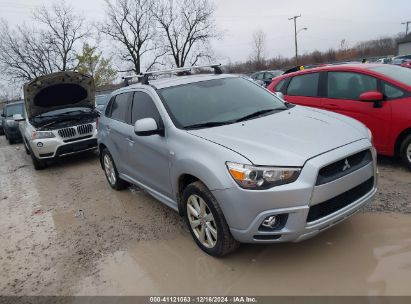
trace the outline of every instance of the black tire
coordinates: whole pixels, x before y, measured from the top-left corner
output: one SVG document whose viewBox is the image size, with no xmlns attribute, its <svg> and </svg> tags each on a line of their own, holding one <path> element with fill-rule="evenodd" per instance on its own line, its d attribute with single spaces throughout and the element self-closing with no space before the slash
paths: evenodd
<svg viewBox="0 0 411 304">
<path fill-rule="evenodd" d="M 34 168 L 36 169 L 34 170 L 41 170 L 45 169 L 47 164 L 46 163 L 46 162 L 37 158 L 36 157 L 33 153 L 30 153 L 30 154 Z"/>
<path fill-rule="evenodd" d="M 103 168 L 104 173 L 109 184 L 113 189 L 119 191 L 127 188 L 130 184 L 120 178 L 116 167 L 113 159 L 111 155 L 108 150 L 106 148 L 102 150 L 101 156 L 101 160 Z M 113 179 L 109 178 L 108 172 L 106 168 L 105 159 L 105 157 L 108 157 L 111 161 L 113 167 L 115 180 L 113 182 Z"/>
<path fill-rule="evenodd" d="M 30 155 L 30 151 L 28 147 L 27 146 L 25 139 L 23 138 L 22 142 L 23 140 L 23 146 L 24 144 L 25 151 L 27 155 Z"/>
<path fill-rule="evenodd" d="M 222 211 L 217 201 L 205 185 L 202 182 L 198 181 L 189 185 L 184 189 L 182 197 L 184 204 L 184 216 L 192 237 L 200 248 L 201 249 L 208 254 L 215 257 L 221 257 L 235 251 L 239 247 L 240 243 L 234 239 L 230 232 L 229 228 Z M 215 245 L 211 248 L 203 245 L 195 234 L 193 229 L 190 224 L 187 208 L 188 200 L 193 194 L 201 198 L 206 204 L 208 209 L 213 215 L 217 230 L 217 239 Z"/>
<path fill-rule="evenodd" d="M 10 138 L 8 138 L 8 141 L 10 145 L 13 145 L 15 142 L 15 140 Z"/>
<path fill-rule="evenodd" d="M 403 140 L 400 151 L 400 155 L 402 160 L 407 166 L 411 171 L 411 135 L 409 135 Z"/>
</svg>

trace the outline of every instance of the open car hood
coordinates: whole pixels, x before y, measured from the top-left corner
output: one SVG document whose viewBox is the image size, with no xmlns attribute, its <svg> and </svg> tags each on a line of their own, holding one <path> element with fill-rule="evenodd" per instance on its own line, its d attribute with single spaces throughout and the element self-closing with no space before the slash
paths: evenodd
<svg viewBox="0 0 411 304">
<path fill-rule="evenodd" d="M 24 85 L 24 97 L 27 114 L 29 119 L 30 119 L 44 113 L 55 110 L 76 107 L 94 108 L 95 92 L 95 87 L 93 77 L 75 72 L 64 71 L 66 72 L 59 72 L 37 77 Z"/>
</svg>

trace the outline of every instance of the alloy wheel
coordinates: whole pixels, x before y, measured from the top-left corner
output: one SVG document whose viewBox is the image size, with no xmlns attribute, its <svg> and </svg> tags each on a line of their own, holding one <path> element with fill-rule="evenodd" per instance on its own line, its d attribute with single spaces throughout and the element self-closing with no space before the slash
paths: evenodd
<svg viewBox="0 0 411 304">
<path fill-rule="evenodd" d="M 207 248 L 212 248 L 216 245 L 217 241 L 217 226 L 215 220 L 211 211 L 208 207 L 206 203 L 200 196 L 192 194 L 189 197 L 187 201 L 187 213 L 189 222 L 191 227 L 194 234 L 201 244 Z"/>
<path fill-rule="evenodd" d="M 113 163 L 111 157 L 107 154 L 105 154 L 104 157 L 104 169 L 107 177 L 111 185 L 115 185 L 116 181 L 116 175 Z"/>
</svg>

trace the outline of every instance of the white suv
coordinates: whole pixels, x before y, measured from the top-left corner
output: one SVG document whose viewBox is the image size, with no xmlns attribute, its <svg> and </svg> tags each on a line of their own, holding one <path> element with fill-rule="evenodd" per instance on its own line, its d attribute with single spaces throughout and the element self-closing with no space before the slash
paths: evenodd
<svg viewBox="0 0 411 304">
<path fill-rule="evenodd" d="M 97 140 L 96 119 L 98 115 L 94 108 L 94 99 L 95 91 L 93 77 L 73 72 L 59 72 L 35 78 L 24 86 L 26 118 L 15 116 L 14 119 L 21 122 L 19 126 L 22 136 L 26 151 L 31 157 L 36 170 L 42 169 L 46 166 L 47 162 L 56 158 L 76 153 L 97 149 Z"/>
</svg>

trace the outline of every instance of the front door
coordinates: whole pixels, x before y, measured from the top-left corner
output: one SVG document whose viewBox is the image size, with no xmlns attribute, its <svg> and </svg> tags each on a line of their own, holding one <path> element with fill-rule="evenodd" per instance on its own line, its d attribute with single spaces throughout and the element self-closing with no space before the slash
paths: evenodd
<svg viewBox="0 0 411 304">
<path fill-rule="evenodd" d="M 167 137 L 158 135 L 144 136 L 139 136 L 132 132 L 129 136 L 129 158 L 131 174 L 132 178 L 153 189 L 168 197 L 172 197 L 172 190 L 170 178 L 170 155 L 167 146 Z M 148 92 L 140 91 L 135 91 L 132 104 L 132 120 L 131 120 L 133 127 L 137 119 L 152 118 L 156 121 L 158 126 L 162 125 L 161 117 L 153 100 Z"/>
</svg>

